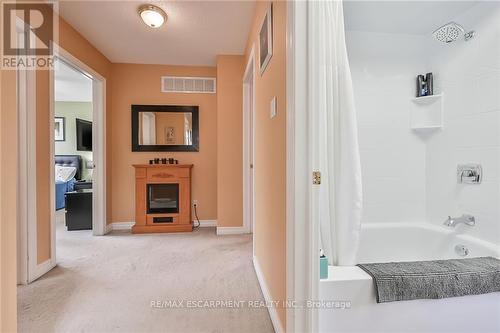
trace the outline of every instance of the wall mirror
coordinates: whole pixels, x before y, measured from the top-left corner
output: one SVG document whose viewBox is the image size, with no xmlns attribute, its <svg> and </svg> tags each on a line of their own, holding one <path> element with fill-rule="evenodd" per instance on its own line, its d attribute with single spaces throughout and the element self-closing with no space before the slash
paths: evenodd
<svg viewBox="0 0 500 333">
<path fill-rule="evenodd" d="M 152 152 L 169 151 L 199 151 L 199 129 L 198 106 L 182 106 L 160 105 L 132 105 L 132 151 L 148 151 Z"/>
</svg>

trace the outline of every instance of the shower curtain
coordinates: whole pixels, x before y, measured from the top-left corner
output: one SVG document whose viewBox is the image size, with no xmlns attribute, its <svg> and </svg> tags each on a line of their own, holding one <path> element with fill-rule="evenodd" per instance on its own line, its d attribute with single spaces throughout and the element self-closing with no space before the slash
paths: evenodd
<svg viewBox="0 0 500 333">
<path fill-rule="evenodd" d="M 319 127 L 318 134 L 319 165 L 322 175 L 322 183 L 319 190 L 320 196 L 320 222 L 321 244 L 330 265 L 355 265 L 360 231 L 362 204 L 362 194 L 361 171 L 353 90 L 351 76 L 346 49 L 342 1 L 316 1 L 309 3 L 308 19 L 310 48 L 309 67 L 310 105 L 316 114 Z"/>
</svg>

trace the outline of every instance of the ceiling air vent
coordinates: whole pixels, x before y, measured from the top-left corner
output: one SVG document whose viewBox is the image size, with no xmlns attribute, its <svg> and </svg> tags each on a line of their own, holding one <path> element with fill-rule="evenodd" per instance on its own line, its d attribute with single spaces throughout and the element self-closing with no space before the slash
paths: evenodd
<svg viewBox="0 0 500 333">
<path fill-rule="evenodd" d="M 204 77 L 184 77 L 166 76 L 161 77 L 162 82 L 161 91 L 167 93 L 216 93 L 216 78 Z"/>
</svg>

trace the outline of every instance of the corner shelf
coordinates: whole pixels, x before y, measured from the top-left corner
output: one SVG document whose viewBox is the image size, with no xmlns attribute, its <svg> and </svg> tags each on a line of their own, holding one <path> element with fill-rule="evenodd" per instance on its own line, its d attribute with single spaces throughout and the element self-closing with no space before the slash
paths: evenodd
<svg viewBox="0 0 500 333">
<path fill-rule="evenodd" d="M 428 130 L 439 129 L 443 127 L 443 94 L 438 94 L 436 95 L 424 96 L 411 99 L 412 103 L 410 111 L 410 127 L 414 130 Z"/>
<path fill-rule="evenodd" d="M 412 99 L 415 103 L 422 104 L 428 104 L 434 102 L 434 101 L 442 98 L 443 96 L 443 94 L 434 94 L 436 95 L 432 95 L 417 97 Z"/>
</svg>

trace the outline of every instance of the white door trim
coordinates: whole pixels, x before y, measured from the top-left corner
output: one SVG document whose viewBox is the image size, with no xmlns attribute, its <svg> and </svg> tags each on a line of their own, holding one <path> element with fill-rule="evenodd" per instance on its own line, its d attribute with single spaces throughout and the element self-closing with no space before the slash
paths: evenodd
<svg viewBox="0 0 500 333">
<path fill-rule="evenodd" d="M 93 234 L 97 236 L 104 235 L 108 232 L 107 228 L 106 209 L 106 121 L 106 80 L 103 76 L 58 45 L 54 46 L 54 54 L 68 64 L 92 79 L 93 97 L 93 127 L 92 131 L 93 149 L 93 161 L 94 165 L 93 174 L 93 196 L 92 200 L 93 214 Z M 54 164 L 53 155 L 52 155 L 52 168 Z M 52 107 L 52 118 L 54 115 L 54 110 Z M 54 100 L 53 93 L 50 100 Z"/>
<path fill-rule="evenodd" d="M 319 273 L 319 257 L 318 246 L 319 236 L 317 216 L 313 215 L 312 154 L 312 124 L 311 113 L 308 109 L 308 38 L 307 15 L 308 3 L 304 1 L 289 1 L 287 5 L 287 43 L 286 47 L 287 57 L 287 187 L 287 217 L 286 221 L 287 239 L 286 243 L 287 263 L 286 281 L 287 299 L 299 302 L 318 299 Z M 287 331 L 294 332 L 317 332 L 317 311 L 310 308 L 291 308 L 287 310 Z"/>
<path fill-rule="evenodd" d="M 29 283 L 35 280 L 53 268 L 56 264 L 55 203 L 55 186 L 50 187 L 51 258 L 38 265 L 37 236 L 36 183 L 23 181 L 23 179 L 36 179 L 36 71 L 27 71 L 21 75 L 19 99 L 24 99 L 20 101 L 19 116 L 19 141 L 20 147 L 19 200 L 20 204 L 19 231 L 18 239 L 23 249 L 19 254 L 19 270 L 23 275 L 18 279 L 18 283 Z M 94 144 L 93 151 L 95 169 L 94 173 L 93 218 L 93 229 L 94 235 L 103 235 L 107 232 L 106 225 L 106 141 L 105 133 L 106 125 L 106 79 L 58 45 L 54 45 L 54 54 L 82 72 L 93 80 L 93 140 Z M 50 133 L 54 133 L 54 72 L 50 69 L 49 76 L 49 94 L 50 112 L 49 123 Z M 54 185 L 54 136 L 50 134 L 50 159 L 51 163 L 50 182 Z"/>
<path fill-rule="evenodd" d="M 19 167 L 18 182 L 20 188 L 26 188 L 28 180 L 27 156 L 27 145 L 25 140 L 27 131 L 27 76 L 27 70 L 17 70 L 17 86 L 18 84 L 17 102 L 19 113 Z M 17 284 L 27 284 L 28 280 L 28 262 L 27 225 L 28 217 L 27 219 L 28 209 L 27 197 L 21 197 L 21 193 L 18 200 L 19 210 L 19 220 L 17 224 L 17 253 L 18 257 L 17 264 Z"/>
<path fill-rule="evenodd" d="M 36 179 L 36 155 L 34 150 L 36 146 L 36 133 L 35 102 L 34 98 L 36 90 L 36 77 L 34 71 L 24 70 L 19 70 L 17 74 L 18 84 L 19 131 L 19 169 L 18 182 L 20 190 L 19 195 L 19 218 L 17 230 L 18 232 L 18 284 L 25 284 L 34 279 L 33 273 L 36 269 L 36 261 L 30 261 L 29 258 L 36 258 L 36 246 L 30 246 L 28 230 L 34 226 L 36 229 L 36 182 L 29 182 L 30 179 Z M 22 191 L 22 189 L 28 189 L 29 185 L 29 191 Z"/>
<path fill-rule="evenodd" d="M 32 94 L 29 90 L 28 83 L 34 82 L 33 73 L 29 76 L 30 71 L 24 70 L 17 70 L 17 102 L 19 113 L 18 123 L 19 146 L 19 166 L 18 183 L 20 188 L 28 188 L 28 179 L 37 179 L 35 178 L 29 178 L 29 154 L 28 152 L 30 147 L 27 142 L 27 138 L 28 134 L 33 134 L 32 129 L 28 126 L 29 98 Z M 29 279 L 28 274 L 29 270 L 28 254 L 29 256 L 28 245 L 28 220 L 29 212 L 28 193 L 19 193 L 19 201 L 18 199 L 19 211 L 17 229 L 17 284 L 27 284 Z M 26 37 L 26 32 L 24 28 L 24 22 L 19 18 L 17 18 L 16 26 L 17 40 L 20 45 L 21 40 Z"/>
<path fill-rule="evenodd" d="M 18 95 L 19 101 L 19 143 L 20 147 L 19 166 L 20 171 L 19 176 L 19 209 L 20 209 L 18 234 L 19 248 L 18 259 L 22 275 L 18 279 L 18 283 L 27 284 L 35 280 L 53 268 L 56 264 L 55 258 L 52 254 L 55 254 L 55 240 L 52 239 L 52 223 L 51 225 L 51 258 L 39 264 L 37 259 L 38 257 L 37 242 L 37 189 L 36 182 L 27 182 L 37 178 L 36 170 L 37 166 L 36 136 L 37 132 L 36 123 L 36 71 L 28 70 L 23 73 L 19 72 L 19 91 Z M 51 133 L 53 133 L 53 122 L 49 123 Z M 50 175 L 52 183 L 54 183 L 54 171 Z M 54 214 L 51 211 L 51 220 Z M 50 191 L 55 191 L 52 186 Z M 53 74 L 49 72 L 49 77 Z"/>
<path fill-rule="evenodd" d="M 28 181 L 37 179 L 36 169 L 37 165 L 36 156 L 36 136 L 37 132 L 36 123 L 36 71 L 30 70 L 20 71 L 17 76 L 18 80 L 19 132 L 19 173 L 18 177 L 19 190 L 18 194 L 19 198 L 19 202 L 18 233 L 18 272 L 19 274 L 17 282 L 21 284 L 27 284 L 35 280 L 55 266 L 55 258 L 52 258 L 38 265 L 37 258 L 37 199 L 36 195 L 37 187 L 35 181 Z M 24 30 L 24 23 L 19 20 L 18 23 L 19 32 L 26 34 L 29 32 Z"/>
<path fill-rule="evenodd" d="M 254 207 L 255 198 L 254 191 L 254 187 L 251 183 L 255 181 L 253 176 L 254 168 L 250 168 L 250 164 L 254 164 L 254 153 L 255 149 L 254 145 L 255 131 L 255 74 L 255 59 L 254 46 L 253 44 L 243 77 L 243 138 L 243 202 L 243 227 L 244 231 L 253 233 L 255 225 L 254 216 L 255 218 Z"/>
</svg>

